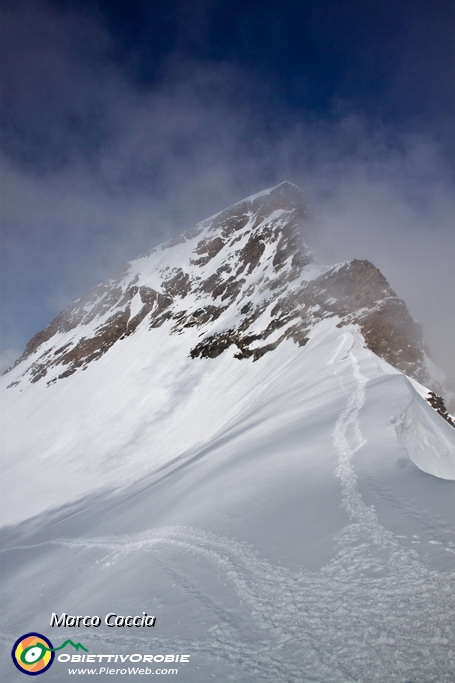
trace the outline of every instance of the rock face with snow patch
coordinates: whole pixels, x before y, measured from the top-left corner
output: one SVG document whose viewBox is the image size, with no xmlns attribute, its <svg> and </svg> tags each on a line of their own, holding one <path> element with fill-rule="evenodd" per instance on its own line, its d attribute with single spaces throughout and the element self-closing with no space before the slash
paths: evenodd
<svg viewBox="0 0 455 683">
<path fill-rule="evenodd" d="M 47 328 L 32 338 L 11 373 L 10 388 L 24 381 L 53 383 L 85 368 L 142 326 L 152 330 L 167 324 L 170 334 L 184 335 L 191 327 L 198 330 L 198 342 L 188 341 L 188 353 L 191 357 L 214 358 L 232 346 L 237 359 L 257 359 L 289 338 L 302 347 L 307 341 L 310 330 L 322 319 L 337 318 L 339 327 L 352 323 L 359 325 L 368 348 L 403 372 L 435 388 L 428 372 L 421 330 L 378 269 L 368 261 L 356 260 L 333 266 L 317 265 L 307 244 L 311 239 L 312 216 L 303 192 L 291 183 L 283 183 L 274 188 L 244 200 L 195 226 L 191 231 L 158 247 L 127 265 L 123 272 L 97 287 L 54 319 Z"/>
</svg>

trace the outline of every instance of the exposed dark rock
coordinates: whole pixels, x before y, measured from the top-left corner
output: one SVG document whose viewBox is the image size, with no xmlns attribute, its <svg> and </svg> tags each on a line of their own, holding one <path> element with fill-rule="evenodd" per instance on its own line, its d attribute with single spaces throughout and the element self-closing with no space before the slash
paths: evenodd
<svg viewBox="0 0 455 683">
<path fill-rule="evenodd" d="M 216 288 L 222 284 L 221 272 L 217 271 L 211 275 L 198 286 L 198 291 L 207 294 L 213 294 Z"/>
<path fill-rule="evenodd" d="M 398 299 L 387 301 L 383 307 L 358 319 L 363 334 L 367 345 L 372 351 L 399 369 L 418 378 L 425 379 L 422 375 L 424 371 L 422 363 L 422 332 L 420 327 L 410 316 L 404 303 Z"/>
<path fill-rule="evenodd" d="M 242 213 L 235 212 L 234 215 L 230 209 L 227 209 L 216 217 L 212 224 L 211 232 L 216 232 L 221 231 L 221 237 L 225 238 L 231 236 L 238 231 L 245 227 L 249 220 L 249 216 L 248 212 Z"/>
<path fill-rule="evenodd" d="M 172 297 L 184 297 L 188 295 L 191 290 L 191 279 L 189 273 L 184 273 L 182 269 L 178 268 L 174 276 L 163 283 L 163 288 L 166 294 Z"/>
<path fill-rule="evenodd" d="M 285 337 L 293 340 L 297 345 L 301 347 L 305 346 L 309 339 L 308 334 L 309 330 L 305 326 L 301 324 L 296 324 L 295 326 L 288 328 L 285 334 Z"/>
<path fill-rule="evenodd" d="M 173 314 L 171 310 L 166 310 L 162 311 L 156 311 L 152 315 L 149 327 L 150 330 L 154 328 L 160 327 L 162 325 L 166 322 L 172 319 Z"/>
<path fill-rule="evenodd" d="M 126 327 L 125 334 L 127 336 L 134 332 L 147 315 L 152 311 L 157 315 L 170 306 L 172 302 L 172 299 L 163 295 L 148 287 L 142 287 L 139 289 L 141 300 L 144 304 L 141 310 L 132 318 L 128 322 Z"/>
<path fill-rule="evenodd" d="M 82 338 L 73 348 L 62 355 L 59 362 L 64 365 L 70 365 L 72 370 L 100 357 L 118 340 L 126 333 L 129 317 L 129 313 L 125 311 L 120 311 L 109 318 L 105 324 L 98 328 L 95 335 L 89 338 Z"/>
<path fill-rule="evenodd" d="M 222 282 L 215 287 L 212 292 L 213 298 L 216 299 L 221 296 L 221 300 L 231 299 L 231 303 L 238 295 L 245 281 L 244 279 L 238 279 L 233 275 L 226 280 Z"/>
<path fill-rule="evenodd" d="M 190 356 L 193 358 L 214 358 L 218 356 L 233 344 L 235 343 L 235 334 L 231 329 L 222 333 L 209 336 L 195 346 L 190 352 Z"/>
<path fill-rule="evenodd" d="M 199 243 L 194 253 L 199 255 L 203 255 L 202 258 L 189 261 L 191 264 L 201 266 L 206 265 L 213 257 L 217 255 L 222 248 L 223 248 L 225 243 L 221 237 L 217 237 L 212 240 L 204 240 Z"/>
<path fill-rule="evenodd" d="M 71 342 L 69 342 L 64 345 L 60 347 L 56 350 L 53 352 L 55 356 L 60 355 L 67 349 L 71 346 Z"/>
<path fill-rule="evenodd" d="M 35 383 L 47 375 L 47 366 L 43 364 L 39 363 L 35 363 L 31 366 L 30 371 L 31 379 L 31 383 Z"/>
<path fill-rule="evenodd" d="M 239 251 L 238 260 L 240 263 L 236 276 L 240 275 L 247 268 L 247 274 L 251 273 L 256 268 L 265 249 L 265 245 L 260 235 L 252 235 L 244 247 Z"/>
<path fill-rule="evenodd" d="M 208 305 L 208 306 L 198 309 L 188 315 L 180 316 L 178 322 L 171 331 L 183 330 L 183 328 L 196 327 L 212 322 L 217 319 L 226 308 L 227 307 Z"/>
<path fill-rule="evenodd" d="M 287 260 L 292 256 L 292 265 L 293 269 L 299 270 L 309 263 L 311 260 L 303 245 L 301 234 L 296 225 L 291 229 L 284 229 L 281 233 L 272 262 L 274 267 L 278 271 L 282 268 Z"/>
<path fill-rule="evenodd" d="M 48 350 L 41 354 L 28 369 L 32 384 L 46 376 L 49 368 L 59 365 L 69 365 L 69 368 L 59 375 L 59 378 L 66 377 L 79 368 L 84 368 L 90 362 L 100 357 L 117 341 L 134 332 L 143 319 L 153 310 L 158 314 L 172 303 L 171 299 L 145 286 L 139 287 L 134 285 L 127 288 L 124 292 L 115 285 L 111 292 L 104 286 L 98 286 L 84 299 L 77 302 L 69 309 L 53 320 L 49 326 L 30 341 L 22 357 L 23 360 L 35 352 L 57 332 L 69 332 L 78 320 L 77 326 L 90 323 L 96 317 L 94 311 L 98 311 L 98 318 L 110 310 L 116 311 L 89 337 L 82 337 L 76 344 L 68 342 L 54 350 Z M 130 302 L 138 291 L 143 305 L 140 311 L 130 320 Z"/>
<path fill-rule="evenodd" d="M 431 390 L 426 400 L 438 413 L 442 417 L 453 427 L 455 427 L 455 422 L 452 418 L 448 412 L 444 402 L 443 398 Z"/>
</svg>

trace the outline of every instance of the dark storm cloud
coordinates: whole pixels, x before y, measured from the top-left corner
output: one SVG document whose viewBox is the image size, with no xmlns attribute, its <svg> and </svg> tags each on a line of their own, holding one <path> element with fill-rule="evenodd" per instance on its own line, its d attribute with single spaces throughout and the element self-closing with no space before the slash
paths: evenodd
<svg viewBox="0 0 455 683">
<path fill-rule="evenodd" d="M 152 83 L 131 77 L 131 65 L 121 64 L 111 28 L 100 8 L 95 15 L 89 2 L 69 11 L 66 4 L 23 3 L 7 4 L 0 12 L 2 31 L 2 153 L 0 159 L 2 195 L 2 242 L 1 287 L 3 302 L 2 350 L 20 346 L 72 299 L 138 253 L 251 192 L 287 179 L 307 187 L 326 223 L 321 257 L 333 260 L 356 257 L 369 258 L 381 268 L 421 322 L 437 359 L 448 373 L 452 372 L 451 353 L 455 341 L 452 262 L 455 248 L 453 170 L 438 138 L 431 135 L 431 125 L 386 125 L 378 114 L 363 112 L 349 100 L 333 100 L 329 117 L 280 103 L 274 79 L 259 80 L 254 67 L 182 54 L 186 45 L 206 50 L 215 11 L 214 3 L 200 3 L 197 18 L 190 28 L 178 30 L 179 41 L 162 55 Z M 403 80 L 412 45 L 408 42 L 395 78 L 390 80 L 390 93 Z M 173 3 L 172 25 L 183 27 L 189 20 L 183 3 Z M 128 52 L 131 62 L 144 56 L 139 43 Z M 433 122 L 439 133 L 446 118 L 446 112 Z"/>
<path fill-rule="evenodd" d="M 69 12 L 51 12 L 48 5 L 40 2 L 19 1 L 2 5 L 0 22 L 1 142 L 3 150 L 12 157 L 29 164 L 36 164 L 42 172 L 47 166 L 54 167 L 80 153 L 87 155 L 102 144 L 105 139 L 103 122 L 108 115 L 115 75 L 111 73 L 105 57 L 110 41 L 101 24 L 95 25 L 82 15 Z"/>
</svg>

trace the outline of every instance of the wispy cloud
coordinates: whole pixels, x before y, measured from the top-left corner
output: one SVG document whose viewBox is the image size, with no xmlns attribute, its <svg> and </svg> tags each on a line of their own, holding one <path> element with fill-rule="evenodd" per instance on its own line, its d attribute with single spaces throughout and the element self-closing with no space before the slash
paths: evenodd
<svg viewBox="0 0 455 683">
<path fill-rule="evenodd" d="M 15 360 L 19 357 L 20 353 L 17 349 L 7 349 L 0 352 L 0 374 L 1 374 L 14 363 Z"/>
<path fill-rule="evenodd" d="M 391 132 L 379 119 L 353 111 L 348 102 L 334 103 L 331 117 L 321 122 L 279 107 L 270 83 L 258 83 L 249 71 L 233 65 L 184 60 L 174 53 L 163 63 L 154 85 L 136 84 L 110 56 L 113 41 L 100 16 L 53 9 L 46 3 L 7 4 L 1 11 L 4 84 L 0 168 L 2 191 L 2 255 L 0 279 L 3 321 L 0 348 L 19 346 L 71 300 L 118 267 L 127 259 L 249 193 L 286 179 L 305 186 L 326 221 L 324 258 L 333 260 L 361 257 L 375 261 L 424 326 L 426 336 L 439 363 L 455 378 L 451 360 L 455 339 L 455 317 L 453 307 L 453 256 L 455 250 L 453 173 L 438 143 L 417 126 Z"/>
</svg>

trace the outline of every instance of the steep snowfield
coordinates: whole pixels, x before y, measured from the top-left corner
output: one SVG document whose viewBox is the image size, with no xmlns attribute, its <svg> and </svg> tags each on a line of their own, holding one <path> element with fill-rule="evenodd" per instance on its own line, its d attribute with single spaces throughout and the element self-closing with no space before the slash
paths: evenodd
<svg viewBox="0 0 455 683">
<path fill-rule="evenodd" d="M 162 327 L 154 336 L 139 332 L 115 346 L 85 370 L 51 386 L 38 383 L 7 394 L 10 400 L 3 418 L 5 451 L 1 519 L 11 525 L 2 529 L 1 638 L 7 652 L 16 636 L 35 629 L 63 642 L 64 637 L 80 640 L 93 652 L 186 652 L 192 660 L 180 668 L 181 681 L 400 681 L 451 682 L 454 670 L 453 617 L 455 598 L 455 516 L 453 484 L 422 473 L 408 457 L 419 458 L 420 469 L 440 458 L 439 443 L 454 449 L 453 432 L 418 393 L 412 382 L 365 348 L 356 326 L 337 328 L 334 319 L 319 322 L 305 348 L 288 341 L 256 362 L 236 360 L 229 349 L 216 359 L 191 359 L 182 353 L 181 336 L 168 336 Z M 50 613 L 103 615 L 113 610 L 120 614 L 154 614 L 158 620 L 152 636 L 143 629 L 49 629 Z M 49 681 L 71 680 L 63 664 L 54 664 L 46 675 Z M 4 660 L 9 682 L 23 680 Z M 455 476 L 447 458 L 441 474 Z M 112 367 L 119 369 L 112 383 Z"/>
<path fill-rule="evenodd" d="M 146 328 L 113 347 L 101 358 L 81 372 L 49 387 L 43 383 L 29 384 L 22 391 L 5 391 L 8 401 L 3 410 L 2 438 L 4 447 L 2 484 L 6 492 L 17 490 L 18 472 L 23 472 L 15 505 L 10 505 L 6 494 L 1 518 L 3 523 L 14 523 L 99 489 L 113 488 L 134 482 L 151 471 L 186 458 L 234 430 L 250 415 L 259 426 L 251 440 L 262 449 L 268 430 L 280 440 L 297 413 L 299 421 L 307 417 L 308 412 L 325 413 L 336 398 L 342 399 L 344 392 L 343 375 L 336 371 L 334 346 L 340 345 L 342 360 L 362 388 L 365 380 L 358 380 L 357 355 L 342 352 L 351 333 L 340 333 L 334 319 L 319 324 L 312 333 L 311 342 L 302 350 L 290 341 L 256 362 L 239 362 L 229 350 L 217 359 L 192 359 L 187 356 L 180 336 L 169 335 L 166 325 L 149 334 Z M 391 372 L 395 382 L 393 387 L 384 384 L 386 395 L 382 400 L 390 404 L 390 419 L 413 460 L 420 468 L 446 478 L 455 478 L 454 430 L 435 413 L 406 379 L 366 350 L 371 359 L 368 377 L 371 381 L 375 374 Z M 341 421 L 337 444 L 343 444 L 344 420 L 349 418 L 349 411 Z M 10 379 L 6 376 L 0 380 L 4 386 Z M 351 400 L 361 401 L 357 392 Z M 333 356 L 327 359 L 327 348 Z"/>
</svg>

